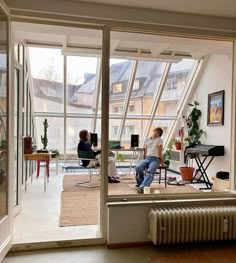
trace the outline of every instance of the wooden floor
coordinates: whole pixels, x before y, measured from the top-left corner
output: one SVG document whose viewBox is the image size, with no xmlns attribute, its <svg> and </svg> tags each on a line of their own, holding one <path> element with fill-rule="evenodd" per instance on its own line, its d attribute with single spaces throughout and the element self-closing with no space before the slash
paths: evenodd
<svg viewBox="0 0 236 263">
<path fill-rule="evenodd" d="M 187 244 L 183 245 L 159 246 L 157 250 L 158 255 L 151 256 L 149 260 L 150 263 L 166 263 L 164 262 L 173 263 L 222 263 L 227 263 L 236 262 L 236 242 L 221 242 L 201 243 Z"/>
<path fill-rule="evenodd" d="M 20 263 L 39 263 L 43 262 L 52 263 L 58 262 L 59 263 L 70 263 L 74 262 L 85 263 L 148 263 L 232 263 L 236 262 L 236 242 L 231 242 L 229 243 L 199 243 L 183 245 L 160 246 L 156 247 L 151 245 L 143 247 L 122 248 L 116 249 L 107 249 L 106 246 L 89 246 L 85 247 L 63 248 L 51 250 L 35 251 L 11 253 L 3 260 L 3 263 L 11 263 L 15 262 Z"/>
</svg>

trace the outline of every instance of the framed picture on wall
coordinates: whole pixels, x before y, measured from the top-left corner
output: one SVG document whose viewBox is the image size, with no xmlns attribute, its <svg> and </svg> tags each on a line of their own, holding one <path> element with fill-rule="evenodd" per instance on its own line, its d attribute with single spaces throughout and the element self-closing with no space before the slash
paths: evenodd
<svg viewBox="0 0 236 263">
<path fill-rule="evenodd" d="M 224 90 L 222 90 L 208 95 L 208 110 L 207 125 L 209 126 L 213 126 L 224 125 Z"/>
</svg>

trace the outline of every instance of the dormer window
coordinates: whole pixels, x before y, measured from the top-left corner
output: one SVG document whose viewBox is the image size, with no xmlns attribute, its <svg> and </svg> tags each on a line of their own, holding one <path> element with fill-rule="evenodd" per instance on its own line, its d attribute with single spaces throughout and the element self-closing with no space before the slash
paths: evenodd
<svg viewBox="0 0 236 263">
<path fill-rule="evenodd" d="M 123 90 L 122 83 L 115 83 L 117 84 L 113 84 L 112 87 L 113 93 L 121 93 Z"/>
<path fill-rule="evenodd" d="M 139 81 L 137 78 L 135 81 L 134 79 L 133 88 L 133 92 L 135 90 L 139 90 Z"/>
</svg>

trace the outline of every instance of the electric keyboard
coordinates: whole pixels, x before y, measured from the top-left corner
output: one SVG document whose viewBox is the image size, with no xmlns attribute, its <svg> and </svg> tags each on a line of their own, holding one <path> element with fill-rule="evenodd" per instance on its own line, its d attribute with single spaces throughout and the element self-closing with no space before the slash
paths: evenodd
<svg viewBox="0 0 236 263">
<path fill-rule="evenodd" d="M 224 154 L 224 146 L 209 145 L 199 144 L 185 149 L 186 154 L 190 154 L 206 156 L 223 156 Z"/>
</svg>

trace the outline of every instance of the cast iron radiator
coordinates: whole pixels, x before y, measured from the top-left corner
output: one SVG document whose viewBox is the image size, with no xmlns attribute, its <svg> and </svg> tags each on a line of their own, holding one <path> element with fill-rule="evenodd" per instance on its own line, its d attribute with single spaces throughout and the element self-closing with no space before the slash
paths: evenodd
<svg viewBox="0 0 236 263">
<path fill-rule="evenodd" d="M 236 239 L 236 206 L 200 206 L 196 207 L 179 207 L 151 209 L 149 216 L 149 237 L 155 245 L 160 244 L 164 244 L 185 243 L 206 241 L 221 240 L 231 240 Z"/>
</svg>

